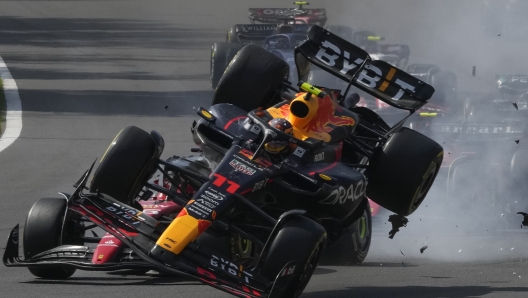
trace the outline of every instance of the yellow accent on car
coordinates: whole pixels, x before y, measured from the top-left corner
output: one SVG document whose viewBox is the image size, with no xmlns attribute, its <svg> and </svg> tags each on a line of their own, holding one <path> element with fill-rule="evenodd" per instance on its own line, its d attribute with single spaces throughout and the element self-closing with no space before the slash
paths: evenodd
<svg viewBox="0 0 528 298">
<path fill-rule="evenodd" d="M 210 119 L 210 118 L 214 117 L 208 112 L 209 111 L 203 110 L 201 112 L 204 117 L 205 115 L 205 117 Z"/>
<path fill-rule="evenodd" d="M 396 68 L 391 68 L 388 73 L 386 77 L 387 80 L 390 81 L 391 81 L 393 77 L 396 72 Z"/>
<path fill-rule="evenodd" d="M 380 41 L 381 39 L 381 37 L 379 36 L 369 36 L 368 35 L 367 40 L 372 41 Z"/>
<path fill-rule="evenodd" d="M 382 84 L 379 88 L 380 91 L 384 92 L 389 85 L 389 81 L 384 80 Z"/>
<path fill-rule="evenodd" d="M 308 83 L 304 82 L 305 83 L 302 83 L 300 87 L 301 89 L 306 91 L 316 96 L 320 96 L 319 95 L 324 92 L 323 91 L 319 89 Z"/>
<path fill-rule="evenodd" d="M 437 113 L 431 113 L 425 112 L 421 112 L 420 115 L 420 117 L 436 117 L 437 115 Z"/>
<path fill-rule="evenodd" d="M 185 215 L 176 218 L 163 233 L 155 244 L 175 254 L 179 254 L 189 243 L 193 241 L 198 237 L 199 233 L 198 224 L 199 226 L 198 220 L 193 217 L 189 215 Z"/>
<path fill-rule="evenodd" d="M 318 176 L 324 180 L 328 181 L 332 180 L 332 178 L 324 174 L 318 174 L 320 175 Z"/>
</svg>

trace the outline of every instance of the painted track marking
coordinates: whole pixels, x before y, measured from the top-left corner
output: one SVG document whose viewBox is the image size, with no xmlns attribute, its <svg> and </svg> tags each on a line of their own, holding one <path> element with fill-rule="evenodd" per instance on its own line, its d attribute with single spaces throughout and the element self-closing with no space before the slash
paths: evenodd
<svg viewBox="0 0 528 298">
<path fill-rule="evenodd" d="M 22 107 L 17 86 L 8 69 L 2 58 L 0 56 L 0 78 L 2 79 L 3 83 L 4 92 L 6 100 L 6 129 L 0 139 L 0 152 L 10 146 L 20 135 L 22 128 Z"/>
</svg>

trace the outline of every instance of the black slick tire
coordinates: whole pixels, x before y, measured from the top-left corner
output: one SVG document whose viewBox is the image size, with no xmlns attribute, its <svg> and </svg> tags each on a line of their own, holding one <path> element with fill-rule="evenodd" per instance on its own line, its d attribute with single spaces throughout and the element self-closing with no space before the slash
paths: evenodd
<svg viewBox="0 0 528 298">
<path fill-rule="evenodd" d="M 317 265 L 326 243 L 326 232 L 322 226 L 315 222 L 303 216 L 295 216 L 286 219 L 284 224 L 280 230 L 276 235 L 265 258 L 261 271 L 262 274 L 272 280 L 274 280 L 288 262 L 296 260 L 297 264 L 295 269 L 293 278 L 285 289 L 280 294 L 272 296 L 275 298 L 294 298 L 299 297 L 309 281 Z"/>
<path fill-rule="evenodd" d="M 154 158 L 156 154 L 156 144 L 152 136 L 143 130 L 134 126 L 130 126 L 120 131 L 108 148 L 103 156 L 90 184 L 90 192 L 98 192 L 103 193 L 131 207 L 142 187 L 142 182 L 148 180 L 153 173 L 152 164 Z"/>
<path fill-rule="evenodd" d="M 214 90 L 217 86 L 228 65 L 233 58 L 236 54 L 236 53 L 244 46 L 238 43 L 214 43 L 211 50 L 210 71 L 211 86 Z"/>
<path fill-rule="evenodd" d="M 367 197 L 387 209 L 400 215 L 407 216 L 413 213 L 424 200 L 439 171 L 443 158 L 443 149 L 439 144 L 427 137 L 409 128 L 401 128 L 391 136 L 382 149 L 377 152 L 371 159 L 367 175 L 369 183 L 367 189 Z"/>
<path fill-rule="evenodd" d="M 63 235 L 63 224 L 67 211 L 67 201 L 63 198 L 43 198 L 34 203 L 28 214 L 25 224 L 23 238 L 23 246 L 25 259 L 29 259 L 38 254 L 64 244 L 74 244 L 72 243 L 64 243 L 64 239 L 66 235 Z M 31 267 L 27 268 L 34 276 L 46 279 L 65 279 L 73 275 L 76 269 L 67 267 L 56 266 L 43 268 Z"/>
<path fill-rule="evenodd" d="M 212 104 L 227 103 L 235 105 L 247 111 L 261 107 L 265 108 L 269 107 L 279 94 L 278 90 L 283 79 L 287 77 L 289 73 L 289 67 L 287 63 L 273 54 L 265 50 L 258 46 L 250 44 L 241 49 L 231 61 L 216 88 L 213 98 Z"/>
</svg>

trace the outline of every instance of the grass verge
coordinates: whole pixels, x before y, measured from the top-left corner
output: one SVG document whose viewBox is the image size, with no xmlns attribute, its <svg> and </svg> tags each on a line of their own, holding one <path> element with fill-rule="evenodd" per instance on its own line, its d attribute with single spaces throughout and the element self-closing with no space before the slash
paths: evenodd
<svg viewBox="0 0 528 298">
<path fill-rule="evenodd" d="M 5 125 L 6 107 L 6 100 L 3 88 L 3 82 L 0 78 L 0 137 L 1 137 L 5 129 Z"/>
</svg>

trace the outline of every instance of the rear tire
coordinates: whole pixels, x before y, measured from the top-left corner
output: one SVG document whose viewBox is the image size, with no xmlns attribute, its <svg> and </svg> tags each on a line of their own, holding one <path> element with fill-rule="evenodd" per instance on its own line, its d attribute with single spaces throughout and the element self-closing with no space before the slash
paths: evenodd
<svg viewBox="0 0 528 298">
<path fill-rule="evenodd" d="M 392 212 L 405 216 L 412 214 L 424 200 L 439 171 L 443 158 L 443 149 L 439 144 L 427 137 L 409 128 L 402 128 L 394 133 L 384 146 L 371 160 L 367 175 L 369 182 L 367 189 L 367 197 Z"/>
<path fill-rule="evenodd" d="M 315 222 L 303 216 L 296 216 L 285 219 L 286 221 L 275 237 L 271 245 L 261 270 L 262 274 L 272 280 L 274 280 L 288 262 L 298 260 L 294 275 L 287 288 L 278 295 L 272 298 L 282 298 L 299 297 L 309 281 L 316 267 L 326 242 L 326 232 L 322 226 Z"/>
<path fill-rule="evenodd" d="M 283 78 L 287 77 L 289 73 L 289 67 L 286 62 L 269 52 L 258 46 L 250 44 L 241 49 L 231 61 L 220 80 L 216 88 L 213 98 L 212 104 L 227 103 L 235 105 L 247 111 L 253 110 L 259 107 L 268 108 L 279 95 L 279 88 Z"/>
<path fill-rule="evenodd" d="M 238 43 L 215 43 L 212 47 L 211 52 L 210 69 L 210 73 L 211 85 L 214 90 L 217 87 L 218 83 L 230 62 L 236 54 L 236 53 L 244 46 Z"/>
<path fill-rule="evenodd" d="M 25 259 L 29 259 L 38 254 L 64 244 L 79 244 L 77 243 L 67 243 L 68 232 L 72 232 L 74 227 L 63 228 L 63 224 L 67 210 L 67 203 L 66 199 L 56 198 L 43 198 L 34 203 L 28 214 L 25 224 L 23 239 L 23 246 Z M 28 269 L 34 276 L 46 279 L 65 279 L 71 276 L 75 273 L 76 269 L 72 268 L 58 266 L 42 268 L 30 267 Z"/>
<path fill-rule="evenodd" d="M 152 136 L 143 130 L 133 126 L 129 126 L 119 132 L 103 156 L 91 182 L 90 191 L 94 193 L 98 191 L 107 195 L 127 205 L 132 206 L 138 194 L 142 187 L 142 182 L 148 180 L 155 170 L 151 167 L 153 159 L 156 157 L 156 144 Z"/>
</svg>

